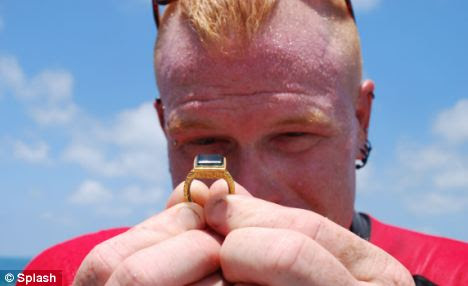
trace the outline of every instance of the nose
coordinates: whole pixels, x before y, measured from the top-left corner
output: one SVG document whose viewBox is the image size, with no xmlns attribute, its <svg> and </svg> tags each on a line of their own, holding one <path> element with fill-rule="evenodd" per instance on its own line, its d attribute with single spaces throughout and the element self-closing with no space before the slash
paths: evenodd
<svg viewBox="0 0 468 286">
<path fill-rule="evenodd" d="M 267 164 L 266 162 L 259 153 L 253 150 L 243 150 L 230 157 L 228 161 L 228 169 L 235 181 L 241 185 L 255 197 L 275 202 L 279 200 L 277 187 L 279 186 L 275 182 L 276 179 L 274 175 L 273 166 Z"/>
</svg>

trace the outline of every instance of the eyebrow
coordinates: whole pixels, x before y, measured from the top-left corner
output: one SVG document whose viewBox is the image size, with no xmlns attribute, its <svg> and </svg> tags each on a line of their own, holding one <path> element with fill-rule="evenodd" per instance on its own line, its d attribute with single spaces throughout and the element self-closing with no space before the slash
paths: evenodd
<svg viewBox="0 0 468 286">
<path fill-rule="evenodd" d="M 303 114 L 292 116 L 285 118 L 281 119 L 274 123 L 275 126 L 296 125 L 307 125 L 313 123 L 323 125 L 334 125 L 331 117 L 324 112 L 318 109 L 312 109 Z"/>
<path fill-rule="evenodd" d="M 323 126 L 327 126 L 336 127 L 331 117 L 324 112 L 318 109 L 313 109 L 304 113 L 280 119 L 272 124 L 271 126 L 282 126 L 301 125 L 318 124 Z M 196 118 L 178 118 L 172 120 L 167 123 L 168 133 L 175 134 L 185 132 L 192 129 L 199 129 L 210 130 L 215 129 L 218 127 L 213 121 L 209 120 L 208 121 L 195 119 Z"/>
<path fill-rule="evenodd" d="M 208 121 L 203 121 L 192 118 L 185 119 L 183 118 L 179 118 L 171 120 L 167 123 L 168 132 L 171 133 L 179 133 L 192 129 L 215 129 L 216 125 L 212 123 L 214 122 Z"/>
</svg>

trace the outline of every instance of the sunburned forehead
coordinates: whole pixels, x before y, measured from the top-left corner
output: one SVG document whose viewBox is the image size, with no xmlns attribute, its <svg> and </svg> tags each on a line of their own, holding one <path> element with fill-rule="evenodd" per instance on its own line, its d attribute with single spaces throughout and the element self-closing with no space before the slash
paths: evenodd
<svg viewBox="0 0 468 286">
<path fill-rule="evenodd" d="M 222 51 L 214 50 L 202 43 L 197 35 L 177 9 L 168 18 L 155 55 L 157 75 L 161 95 L 168 105 L 174 101 L 187 100 L 187 96 L 207 95 L 211 93 L 238 94 L 246 94 L 282 91 L 321 94 L 340 91 L 341 77 L 347 73 L 350 62 L 346 57 L 346 47 L 341 47 L 336 39 L 336 26 L 330 25 L 329 20 L 311 7 L 310 3 L 294 1 L 279 1 L 272 15 L 247 47 L 233 45 L 231 49 Z"/>
</svg>

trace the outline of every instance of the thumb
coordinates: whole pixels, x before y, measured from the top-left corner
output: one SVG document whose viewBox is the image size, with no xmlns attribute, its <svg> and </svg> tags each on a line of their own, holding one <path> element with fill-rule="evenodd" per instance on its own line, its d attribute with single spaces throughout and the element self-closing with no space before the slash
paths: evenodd
<svg viewBox="0 0 468 286">
<path fill-rule="evenodd" d="M 223 196 L 229 194 L 229 190 L 227 182 L 223 179 L 220 179 L 216 181 L 210 186 L 210 199 L 213 197 Z M 246 196 L 253 197 L 244 187 L 236 182 L 235 183 L 235 187 L 234 194 L 238 195 L 242 195 Z"/>
</svg>

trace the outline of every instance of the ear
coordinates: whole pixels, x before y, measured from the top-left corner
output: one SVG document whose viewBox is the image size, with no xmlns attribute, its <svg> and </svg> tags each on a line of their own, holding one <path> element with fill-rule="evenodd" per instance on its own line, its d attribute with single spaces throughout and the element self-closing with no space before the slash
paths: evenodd
<svg viewBox="0 0 468 286">
<path fill-rule="evenodd" d="M 370 80 L 366 80 L 361 84 L 358 98 L 356 104 L 356 116 L 359 125 L 358 146 L 356 146 L 360 149 L 365 145 L 368 138 L 368 132 L 370 120 L 372 106 L 374 95 L 375 86 L 374 82 Z M 362 159 L 362 153 L 358 150 L 356 159 Z"/>
<path fill-rule="evenodd" d="M 161 129 L 163 130 L 164 134 L 166 134 L 165 129 L 165 123 L 164 110 L 164 106 L 161 99 L 159 98 L 155 100 L 154 104 L 154 108 L 155 108 L 157 112 L 160 125 Z"/>
</svg>

